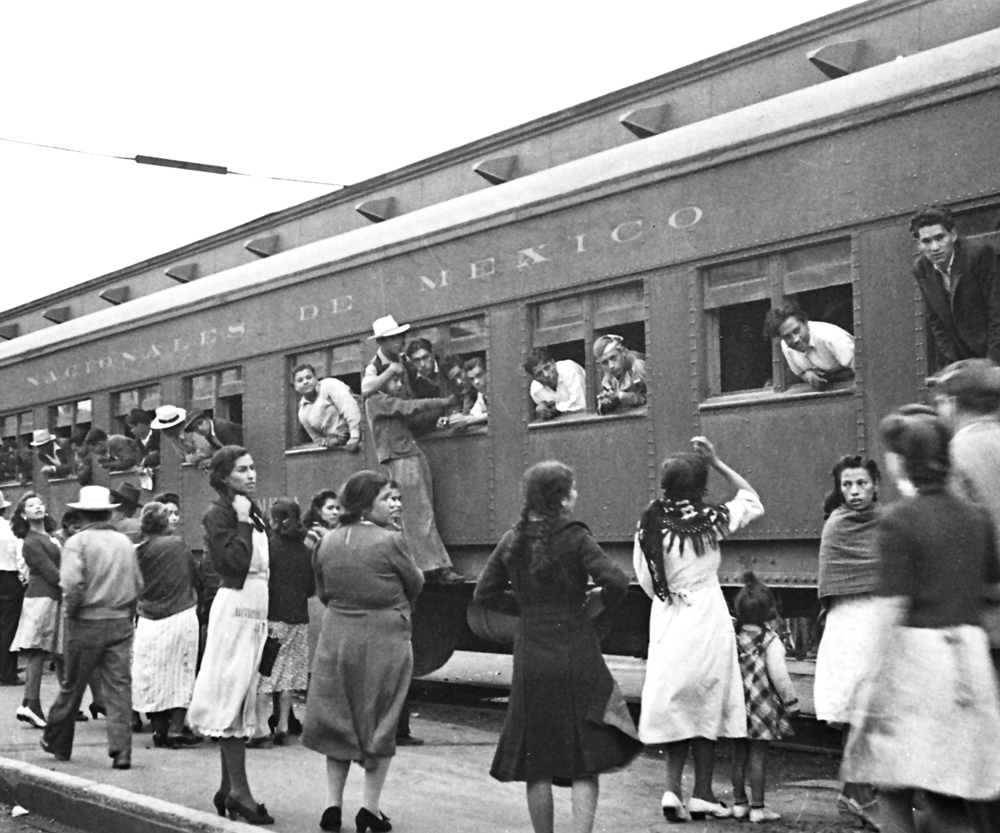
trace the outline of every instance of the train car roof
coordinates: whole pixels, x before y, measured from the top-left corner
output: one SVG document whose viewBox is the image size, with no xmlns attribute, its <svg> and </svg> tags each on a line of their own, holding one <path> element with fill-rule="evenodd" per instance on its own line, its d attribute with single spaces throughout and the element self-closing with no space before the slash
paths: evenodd
<svg viewBox="0 0 1000 833">
<path fill-rule="evenodd" d="M 815 86 L 803 89 L 554 167 L 486 190 L 474 192 L 404 214 L 389 222 L 356 229 L 223 271 L 183 285 L 135 299 L 124 306 L 103 310 L 0 344 L 0 366 L 27 355 L 32 357 L 98 338 L 104 334 L 217 305 L 282 283 L 305 279 L 333 267 L 344 268 L 358 257 L 401 247 L 426 244 L 470 225 L 502 224 L 557 202 L 569 202 L 628 187 L 639 177 L 667 178 L 693 166 L 721 164 L 738 151 L 750 152 L 766 140 L 783 137 L 790 141 L 802 131 L 822 127 L 884 105 L 916 106 L 923 95 L 996 74 L 1000 61 L 1000 29 L 996 29 Z"/>
</svg>

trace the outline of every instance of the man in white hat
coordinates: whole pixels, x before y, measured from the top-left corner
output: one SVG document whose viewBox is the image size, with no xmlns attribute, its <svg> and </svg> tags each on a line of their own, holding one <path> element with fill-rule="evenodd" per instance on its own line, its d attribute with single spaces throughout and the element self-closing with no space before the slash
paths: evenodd
<svg viewBox="0 0 1000 833">
<path fill-rule="evenodd" d="M 404 333 L 411 328 L 409 324 L 399 325 L 391 314 L 373 321 L 373 335 L 368 339 L 374 339 L 378 346 L 377 352 L 372 360 L 366 367 L 361 384 L 361 391 L 364 398 L 383 390 L 390 379 L 400 377 L 409 394 L 408 378 L 400 357 L 404 347 Z"/>
<path fill-rule="evenodd" d="M 69 477 L 74 471 L 74 455 L 70 441 L 66 439 L 52 435 L 48 429 L 33 430 L 33 438 L 30 446 L 36 448 L 38 457 L 42 464 L 41 472 L 48 477 Z"/>
<path fill-rule="evenodd" d="M 0 491 L 0 685 L 18 685 L 18 654 L 9 650 L 18 627 L 24 595 L 24 585 L 21 580 L 18 562 L 19 541 L 12 533 L 9 521 L 5 518 L 7 510 L 11 505 Z"/>
<path fill-rule="evenodd" d="M 187 410 L 173 405 L 162 405 L 155 410 L 155 417 L 150 425 L 151 429 L 158 431 L 162 437 L 166 437 L 180 454 L 181 458 L 185 459 L 196 451 L 197 445 L 184 432 L 184 426 L 187 420 Z"/>
<path fill-rule="evenodd" d="M 92 485 L 81 488 L 79 502 L 66 504 L 80 512 L 84 526 L 65 543 L 60 568 L 60 580 L 66 637 L 65 668 L 59 695 L 50 710 L 41 742 L 42 748 L 60 760 L 69 760 L 72 753 L 77 712 L 92 675 L 99 673 L 103 682 L 107 719 L 108 751 L 115 769 L 128 769 L 131 764 L 131 718 L 132 714 L 131 655 L 134 616 L 142 579 L 134 547 L 126 536 L 116 531 L 110 523 L 111 510 L 116 508 L 108 488 Z"/>
</svg>

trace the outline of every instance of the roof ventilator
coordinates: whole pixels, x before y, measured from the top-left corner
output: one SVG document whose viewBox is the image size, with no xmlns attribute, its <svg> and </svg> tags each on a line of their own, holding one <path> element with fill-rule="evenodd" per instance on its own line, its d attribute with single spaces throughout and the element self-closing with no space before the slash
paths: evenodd
<svg viewBox="0 0 1000 833">
<path fill-rule="evenodd" d="M 807 53 L 807 59 L 829 78 L 834 79 L 848 75 L 861 69 L 861 61 L 864 43 L 861 39 L 829 44 L 811 51 Z"/>
<path fill-rule="evenodd" d="M 198 264 L 193 262 L 182 264 L 174 265 L 165 270 L 165 274 L 169 277 L 181 283 L 186 283 L 195 280 L 198 275 Z"/>
<path fill-rule="evenodd" d="M 472 170 L 491 184 L 497 185 L 505 183 L 513 178 L 517 160 L 517 155 L 510 155 L 487 159 L 475 165 Z"/>
<path fill-rule="evenodd" d="M 63 323 L 71 318 L 71 309 L 69 305 L 65 306 L 49 308 L 42 313 L 43 318 L 57 324 Z"/>
<path fill-rule="evenodd" d="M 99 295 L 102 299 L 114 305 L 118 305 L 123 303 L 129 299 L 130 290 L 127 285 L 104 290 Z"/>
<path fill-rule="evenodd" d="M 647 138 L 667 131 L 670 127 L 668 118 L 670 105 L 666 103 L 635 109 L 621 116 L 619 120 L 623 126 L 640 139 Z"/>
<path fill-rule="evenodd" d="M 370 221 L 375 222 L 381 222 L 387 220 L 392 216 L 395 202 L 395 198 L 390 196 L 384 198 L 368 200 L 361 203 L 355 206 L 355 210 Z"/>
<path fill-rule="evenodd" d="M 0 338 L 10 340 L 19 336 L 20 332 L 20 326 L 17 322 L 5 325 L 0 325 Z"/>
<path fill-rule="evenodd" d="M 260 257 L 269 257 L 277 252 L 280 240 L 280 235 L 274 234 L 253 239 L 244 244 L 244 248 Z"/>
</svg>

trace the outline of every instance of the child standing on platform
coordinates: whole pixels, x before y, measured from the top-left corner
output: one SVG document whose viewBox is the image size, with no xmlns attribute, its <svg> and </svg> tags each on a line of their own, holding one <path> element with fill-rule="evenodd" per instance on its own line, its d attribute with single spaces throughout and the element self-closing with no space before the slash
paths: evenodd
<svg viewBox="0 0 1000 833">
<path fill-rule="evenodd" d="M 734 807 L 732 817 L 758 823 L 780 820 L 780 815 L 765 808 L 764 797 L 768 741 L 794 735 L 788 716 L 799 711 L 798 702 L 785 662 L 785 649 L 771 624 L 777 617 L 777 608 L 773 592 L 750 571 L 744 574 L 744 586 L 735 600 L 737 640 L 737 649 L 747 711 L 747 738 L 734 738 L 732 778 Z M 748 764 L 751 794 L 749 804 L 745 787 Z"/>
</svg>

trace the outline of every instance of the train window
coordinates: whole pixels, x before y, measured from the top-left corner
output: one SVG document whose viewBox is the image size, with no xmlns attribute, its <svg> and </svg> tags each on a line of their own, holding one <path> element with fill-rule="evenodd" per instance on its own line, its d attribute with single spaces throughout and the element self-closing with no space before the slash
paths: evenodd
<svg viewBox="0 0 1000 833">
<path fill-rule="evenodd" d="M 769 310 L 787 304 L 796 304 L 814 321 L 833 324 L 850 334 L 854 333 L 852 241 L 848 238 L 710 268 L 704 271 L 702 281 L 708 387 L 709 396 L 758 390 L 783 391 L 803 383 L 788 367 L 778 343 L 772 343 L 764 333 L 764 321 Z"/>
<path fill-rule="evenodd" d="M 289 358 L 289 379 L 293 368 L 306 363 L 313 367 L 318 379 L 330 377 L 336 378 L 345 383 L 353 394 L 363 412 L 360 389 L 363 366 L 360 343 L 356 342 L 349 342 L 294 355 Z M 290 384 L 289 417 L 288 423 L 291 433 L 289 440 L 290 446 L 311 444 L 311 439 L 298 420 L 299 398 Z"/>
<path fill-rule="evenodd" d="M 112 433 L 117 433 L 132 437 L 131 427 L 127 424 L 126 419 L 134 408 L 153 411 L 161 405 L 161 391 L 159 383 L 112 394 Z"/>
<path fill-rule="evenodd" d="M 242 367 L 233 367 L 187 378 L 188 411 L 202 410 L 217 418 L 242 425 L 243 421 L 243 403 L 244 385 Z"/>
<path fill-rule="evenodd" d="M 82 445 L 84 438 L 92 426 L 92 404 L 90 399 L 59 404 L 49 408 L 49 417 L 50 431 L 61 438 L 70 439 L 73 445 Z"/>
<path fill-rule="evenodd" d="M 606 414 L 645 404 L 645 356 L 646 334 L 644 285 L 638 281 L 585 294 L 543 302 L 532 307 L 532 348 L 544 348 L 553 361 L 571 360 L 586 370 L 586 411 L 595 411 L 595 402 L 600 413 Z M 593 355 L 594 344 L 600 336 L 607 336 L 600 346 L 627 357 L 626 362 L 615 365 L 609 377 L 606 392 L 602 394 L 602 384 L 606 374 L 599 358 Z M 623 395 L 619 398 L 617 392 L 620 388 Z"/>
<path fill-rule="evenodd" d="M 0 483 L 28 483 L 32 481 L 33 465 L 32 449 L 29 444 L 32 440 L 33 424 L 32 411 L 4 416 L 0 422 Z"/>
</svg>

